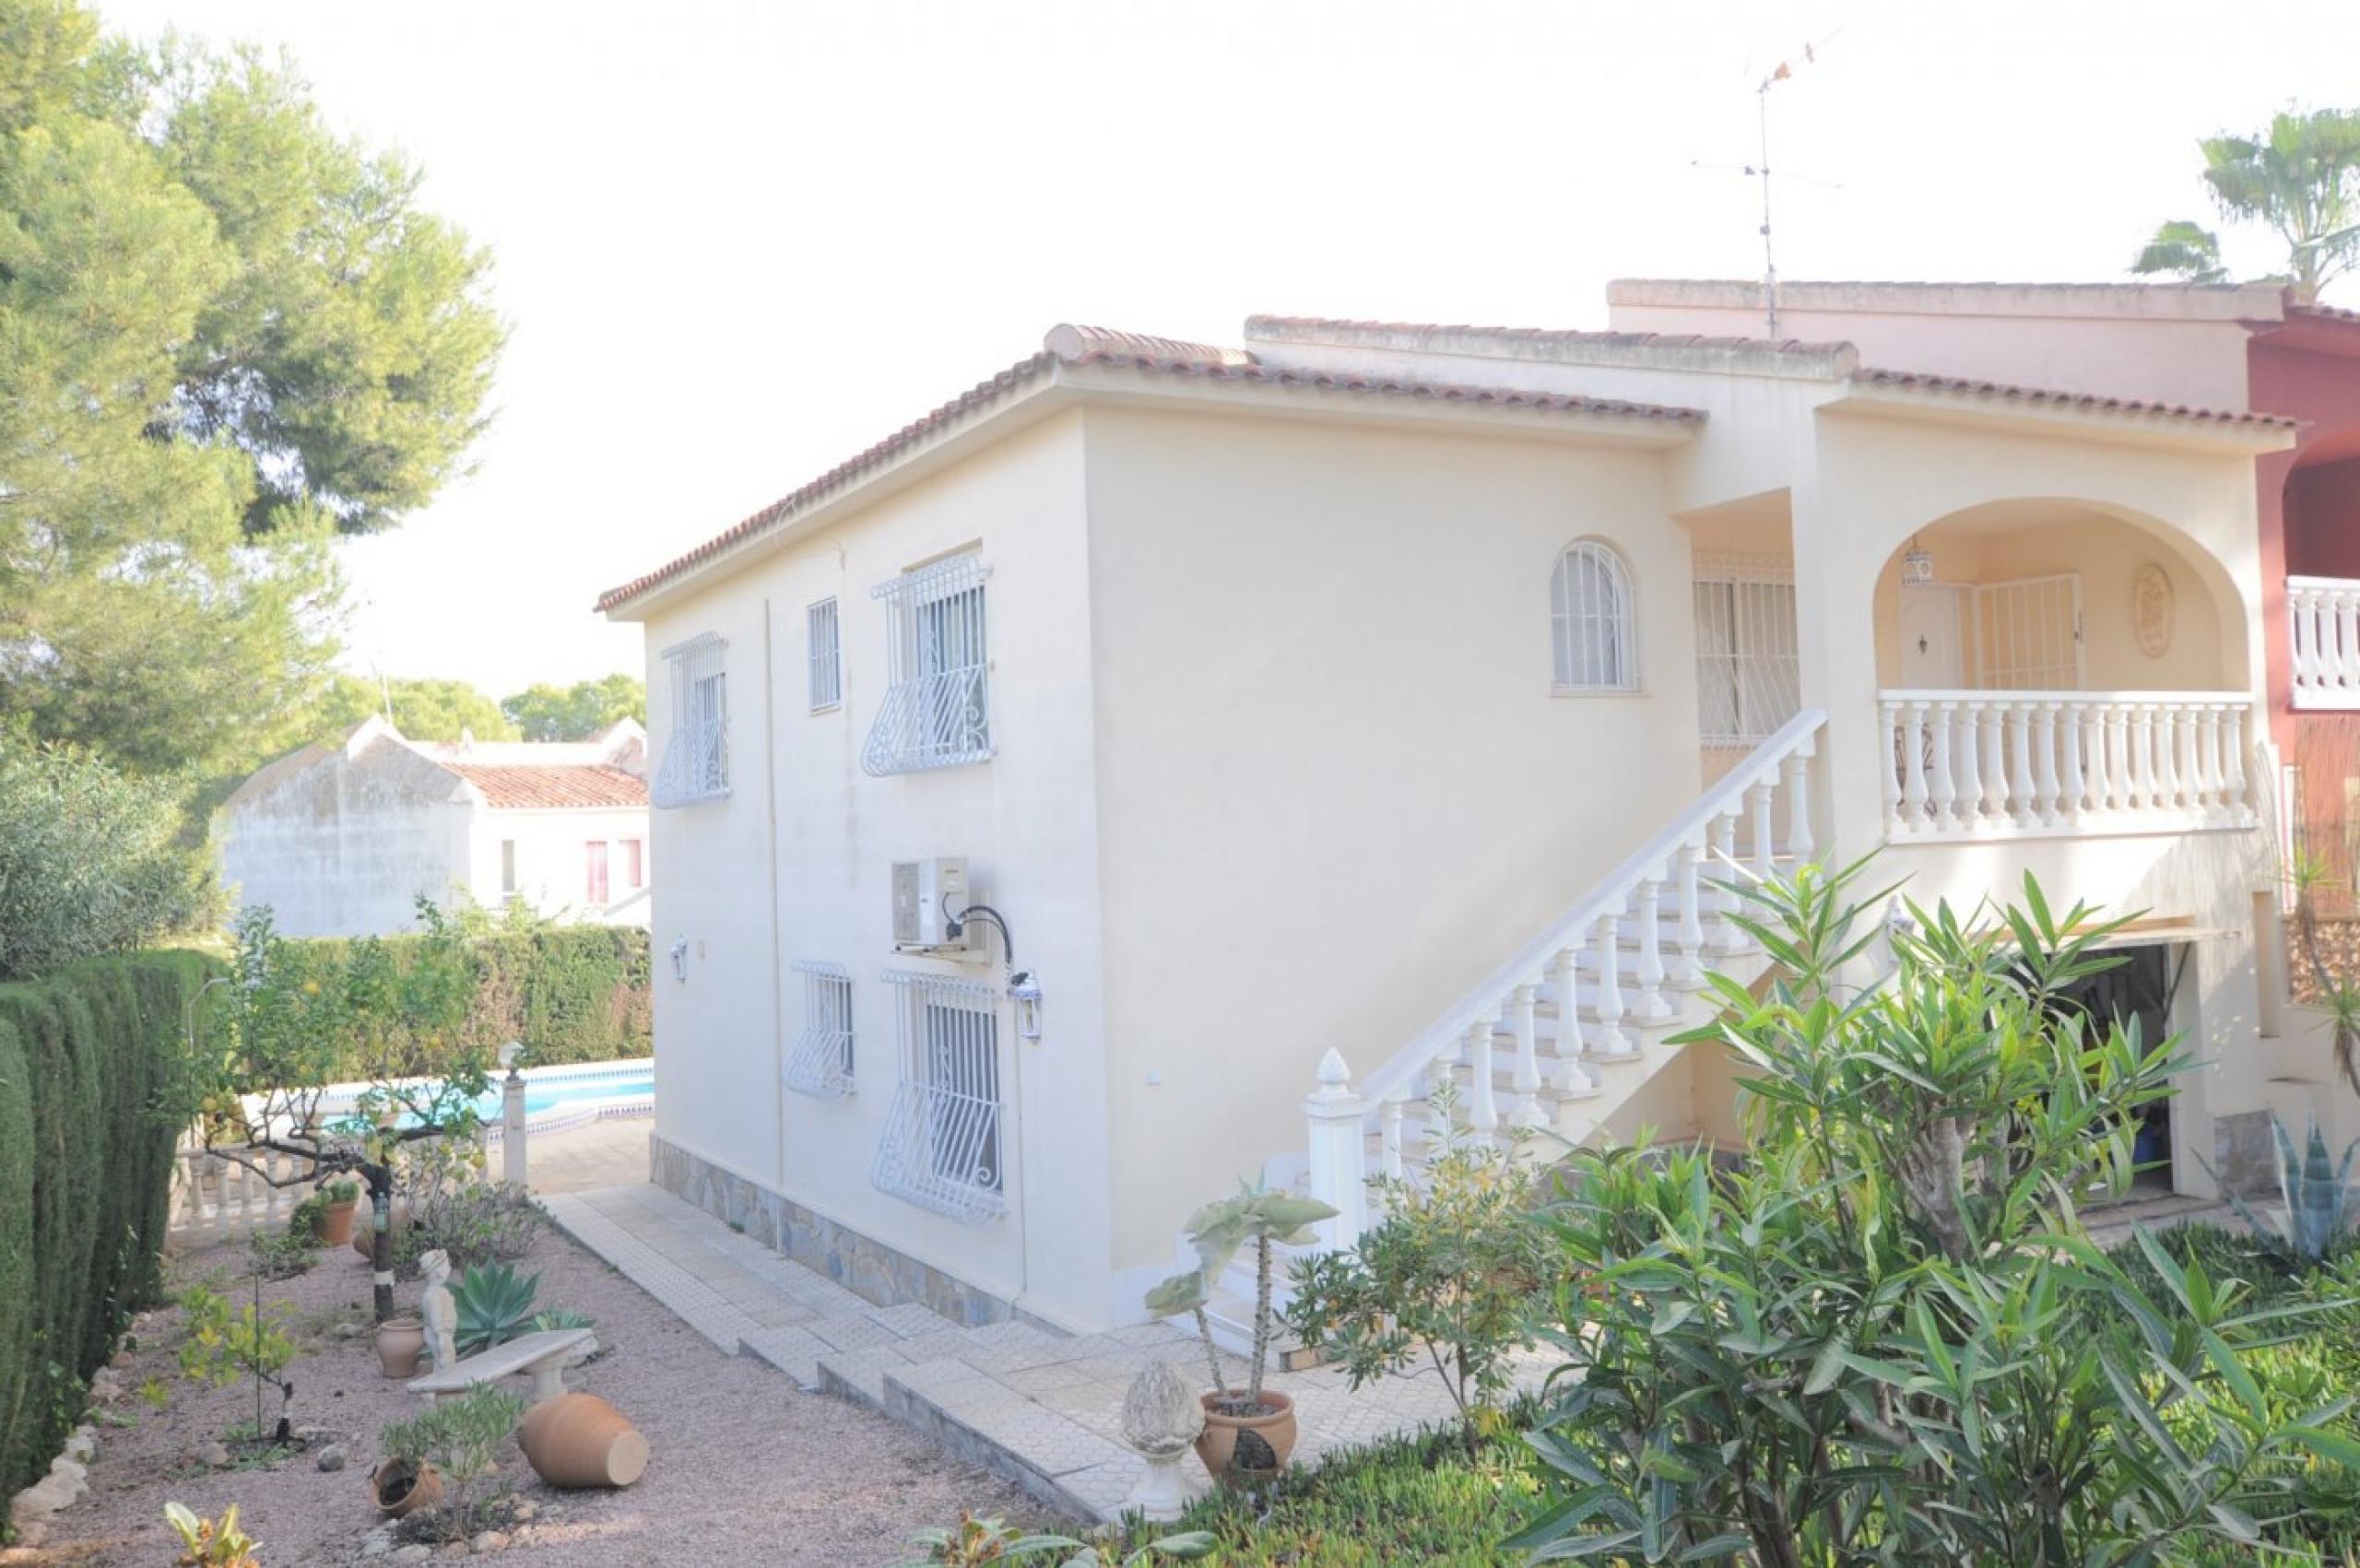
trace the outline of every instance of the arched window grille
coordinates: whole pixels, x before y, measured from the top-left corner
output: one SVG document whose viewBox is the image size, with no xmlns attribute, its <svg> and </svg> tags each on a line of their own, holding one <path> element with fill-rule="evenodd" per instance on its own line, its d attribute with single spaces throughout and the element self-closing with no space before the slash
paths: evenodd
<svg viewBox="0 0 2360 1568">
<path fill-rule="evenodd" d="M 1634 597 L 1627 568 L 1613 548 L 1599 541 L 1582 540 L 1567 548 L 1558 559 L 1552 586 L 1555 689 L 1561 691 L 1632 691 L 1637 689 Z"/>
</svg>

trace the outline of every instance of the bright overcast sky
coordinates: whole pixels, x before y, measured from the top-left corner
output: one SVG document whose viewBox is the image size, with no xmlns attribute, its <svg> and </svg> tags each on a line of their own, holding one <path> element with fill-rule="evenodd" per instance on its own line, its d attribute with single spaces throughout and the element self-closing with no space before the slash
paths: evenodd
<svg viewBox="0 0 2360 1568">
<path fill-rule="evenodd" d="M 478 469 L 392 536 L 351 548 L 351 666 L 474 679 L 497 692 L 639 666 L 638 632 L 592 617 L 595 593 L 678 553 L 1036 347 L 1061 319 L 1230 342 L 1252 311 L 1574 327 L 1602 325 L 1604 281 L 1616 276 L 1759 276 L 1756 192 L 1732 167 L 1754 159 L 1754 84 L 1783 57 L 1799 72 L 1773 99 L 1772 164 L 1795 175 L 1778 194 L 1778 266 L 1786 278 L 2110 279 L 2159 218 L 2208 216 L 2196 176 L 2200 135 L 2259 125 L 2282 104 L 2360 105 L 2360 4 L 2332 0 L 2244 9 L 2187 0 L 1986 0 L 1972 6 L 1794 0 L 1595 5 L 1565 0 L 804 0 L 797 4 L 98 0 L 112 27 L 145 34 L 167 28 L 291 50 L 333 124 L 422 163 L 427 202 L 493 248 L 497 305 L 513 328 Z M 2232 255 L 2258 272 L 2276 258 L 2252 242 Z"/>
</svg>

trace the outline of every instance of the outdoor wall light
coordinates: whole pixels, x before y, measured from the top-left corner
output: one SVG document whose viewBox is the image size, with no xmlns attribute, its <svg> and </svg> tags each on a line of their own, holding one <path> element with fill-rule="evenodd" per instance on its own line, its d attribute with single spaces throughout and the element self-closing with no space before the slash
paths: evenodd
<svg viewBox="0 0 2360 1568">
<path fill-rule="evenodd" d="M 1036 1043 L 1041 1037 L 1041 1012 L 1043 991 L 1033 972 L 1027 970 L 1011 973 L 1007 992 L 1014 1006 L 1016 1025 L 1021 1038 Z"/>
<path fill-rule="evenodd" d="M 669 952 L 677 982 L 685 983 L 688 977 L 688 961 L 689 943 L 684 935 L 678 937 L 669 949 Z"/>
</svg>

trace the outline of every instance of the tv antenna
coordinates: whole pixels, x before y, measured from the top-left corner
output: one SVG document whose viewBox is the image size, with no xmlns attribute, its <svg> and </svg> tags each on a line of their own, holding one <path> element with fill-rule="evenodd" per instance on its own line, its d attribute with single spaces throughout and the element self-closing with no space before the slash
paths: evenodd
<svg viewBox="0 0 2360 1568">
<path fill-rule="evenodd" d="M 1758 158 L 1756 163 L 1736 166 L 1692 160 L 1692 167 L 1718 169 L 1737 172 L 1759 181 L 1761 196 L 1760 231 L 1764 257 L 1764 293 L 1766 336 L 1775 340 L 1778 335 L 1778 301 L 1772 218 L 1773 174 L 1769 152 L 1768 111 L 1772 88 L 1793 78 L 1797 71 L 1792 61 L 1781 60 L 1755 87 L 1757 100 Z M 1818 53 L 1838 34 L 1831 33 L 1815 44 L 1806 41 L 1801 50 L 1801 62 L 1805 68 L 1817 63 Z M 1788 173 L 1783 178 L 1831 189 L 1841 189 L 1840 183 Z"/>
</svg>

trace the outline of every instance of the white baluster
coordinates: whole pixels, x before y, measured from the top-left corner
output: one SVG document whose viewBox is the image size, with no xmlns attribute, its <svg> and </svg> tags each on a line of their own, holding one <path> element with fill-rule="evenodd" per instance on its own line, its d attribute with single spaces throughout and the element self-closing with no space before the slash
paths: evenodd
<svg viewBox="0 0 2360 1568">
<path fill-rule="evenodd" d="M 2094 816 L 2109 810 L 2109 783 L 2106 748 L 2105 704 L 2089 701 L 2079 706 L 2083 754 L 2085 760 L 2087 810 Z"/>
<path fill-rule="evenodd" d="M 2138 763 L 2133 752 L 2134 735 L 2129 704 L 2114 703 L 2107 706 L 2107 719 L 2111 805 L 2115 811 L 2125 813 L 2134 810 L 2138 804 Z"/>
<path fill-rule="evenodd" d="M 2338 691 L 2348 696 L 2360 682 L 2360 595 L 2348 589 L 2334 594 L 2335 631 L 2328 663 L 2329 684 Z"/>
<path fill-rule="evenodd" d="M 1470 1073 L 1470 1090 L 1468 1111 L 1468 1126 L 1479 1136 L 1487 1138 L 1496 1134 L 1500 1122 L 1493 1074 L 1493 1035 L 1495 1026 L 1493 1020 L 1484 1019 L 1470 1026 L 1465 1037 Z"/>
<path fill-rule="evenodd" d="M 2175 703 L 2170 710 L 2175 737 L 2177 770 L 2180 807 L 2192 812 L 2201 810 L 2204 801 L 2199 753 L 2199 723 L 2201 706 Z"/>
<path fill-rule="evenodd" d="M 2248 782 L 2247 766 L 2248 746 L 2246 732 L 2250 708 L 2243 704 L 2232 704 L 2227 709 L 2224 719 L 2223 740 L 2226 780 L 2224 789 L 2226 804 L 2234 810 L 2241 811 L 2253 806 Z"/>
<path fill-rule="evenodd" d="M 2010 800 L 2012 823 L 2019 827 L 2034 826 L 2040 819 L 2032 760 L 2031 713 L 2029 704 L 2019 701 L 2010 703 L 2006 711 L 2007 742 L 2010 752 Z"/>
<path fill-rule="evenodd" d="M 1903 754 L 1901 704 L 1889 699 L 1882 703 L 1883 748 L 1884 753 L 1882 782 L 1886 821 L 1890 831 L 1900 831 L 1906 827 L 1903 812 L 1902 766 L 1900 760 Z"/>
<path fill-rule="evenodd" d="M 1793 865 L 1798 868 L 1813 859 L 1815 846 L 1811 822 L 1811 804 L 1810 791 L 1810 765 L 1813 753 L 1806 749 L 1786 758 L 1783 768 L 1788 810 L 1788 849 Z"/>
<path fill-rule="evenodd" d="M 2057 703 L 2044 702 L 2035 704 L 2031 729 L 2036 784 L 2035 811 L 2042 826 L 2052 826 L 2057 822 L 2059 790 L 2056 754 Z"/>
<path fill-rule="evenodd" d="M 2005 824 L 2010 819 L 2011 802 L 2003 734 L 2005 703 L 1992 701 L 1980 704 L 1978 758 L 1983 774 L 1982 800 L 1986 816 L 1992 824 Z"/>
<path fill-rule="evenodd" d="M 1979 732 L 1985 702 L 1970 701 L 1961 704 L 1954 733 L 1953 772 L 1958 783 L 1957 814 L 1960 824 L 1970 831 L 1982 827 L 1985 784 L 1980 755 Z"/>
<path fill-rule="evenodd" d="M 2130 749 L 2133 770 L 2132 808 L 2142 810 L 2152 808 L 2156 802 L 2157 791 L 2154 757 L 2152 710 L 2142 704 L 2129 704 Z"/>
<path fill-rule="evenodd" d="M 1960 825 L 1955 808 L 1958 796 L 1953 771 L 1952 731 L 1957 709 L 1953 702 L 1938 702 L 1929 705 L 1930 741 L 1929 784 L 1933 827 L 1948 831 Z"/>
<path fill-rule="evenodd" d="M 1599 917 L 1597 931 L 1599 984 L 1596 1009 L 1597 1032 L 1593 1044 L 1599 1054 L 1611 1058 L 1634 1055 L 1636 1047 L 1620 1027 L 1626 1011 L 1620 984 L 1619 912 L 1611 911 Z"/>
<path fill-rule="evenodd" d="M 1702 845 L 1693 840 L 1682 843 L 1677 851 L 1678 881 L 1678 938 L 1680 957 L 1675 972 L 1676 981 L 1684 985 L 1699 984 L 1704 977 L 1703 956 L 1705 939 L 1701 915 L 1700 862 L 1703 855 Z"/>
<path fill-rule="evenodd" d="M 1554 1054 L 1555 1069 L 1552 1078 L 1562 1092 L 1568 1094 L 1585 1092 L 1595 1086 L 1580 1059 L 1586 1047 L 1579 1013 L 1578 981 L 1578 956 L 1575 949 L 1561 949 L 1552 958 L 1550 980 L 1556 997 L 1558 1015 Z"/>
<path fill-rule="evenodd" d="M 2224 805 L 2220 736 L 2223 704 L 2206 702 L 2198 709 L 2199 807 L 2209 816 L 2217 816 Z"/>
<path fill-rule="evenodd" d="M 1319 1241 L 1330 1249 L 1353 1245 L 1367 1228 L 1367 1155 L 1363 1128 L 1367 1106 L 1351 1089 L 1349 1067 L 1332 1047 L 1323 1056 L 1316 1070 L 1316 1089 L 1303 1103 L 1307 1124 L 1307 1172 L 1312 1197 L 1337 1208 L 1337 1215 L 1316 1227 Z"/>
<path fill-rule="evenodd" d="M 1717 950 L 1731 953 L 1750 946 L 1751 938 L 1729 918 L 1740 907 L 1740 897 L 1731 887 L 1739 874 L 1735 855 L 1736 818 L 1734 812 L 1726 811 L 1716 816 L 1710 824 L 1711 854 L 1708 864 L 1710 877 L 1725 885 L 1712 890 L 1716 922 L 1711 943 Z"/>
<path fill-rule="evenodd" d="M 1675 1009 L 1662 993 L 1667 975 L 1660 950 L 1660 891 L 1663 880 L 1663 867 L 1659 865 L 1643 874 L 1637 889 L 1637 932 L 1639 948 L 1634 974 L 1638 988 L 1635 1016 L 1644 1022 L 1659 1022 L 1674 1016 Z"/>
<path fill-rule="evenodd" d="M 1776 874 L 1773 802 L 1776 775 L 1759 780 L 1746 790 L 1745 797 L 1750 812 L 1752 843 L 1752 869 L 1757 879 L 1766 882 Z"/>
<path fill-rule="evenodd" d="M 1508 1020 L 1514 1042 L 1515 1056 L 1512 1079 L 1515 1101 L 1512 1110 L 1515 1124 L 1523 1126 L 1539 1126 L 1549 1121 L 1539 1098 L 1542 1081 L 1537 1050 L 1535 1010 L 1536 993 L 1533 984 L 1519 984 L 1513 989 L 1508 1008 Z"/>
<path fill-rule="evenodd" d="M 2155 769 L 2155 796 L 2151 808 L 2165 811 L 2176 809 L 2179 803 L 2179 782 L 2173 708 L 2150 702 L 2144 709 L 2152 717 Z"/>
<path fill-rule="evenodd" d="M 2059 755 L 2059 774 L 2060 793 L 2058 809 L 2061 820 L 2078 821 L 2084 810 L 2087 785 L 2083 762 L 2083 715 L 2080 703 L 2057 704 L 2056 726 Z"/>
<path fill-rule="evenodd" d="M 1924 704 L 1914 700 L 1904 704 L 1900 760 L 1904 779 L 1902 820 L 1905 831 L 1915 832 L 1925 831 L 1929 792 L 1925 773 L 1923 731 Z"/>
<path fill-rule="evenodd" d="M 1409 1091 L 1406 1084 L 1388 1092 L 1380 1104 L 1381 1172 L 1388 1179 L 1400 1180 L 1403 1174 L 1403 1119 Z"/>
</svg>

